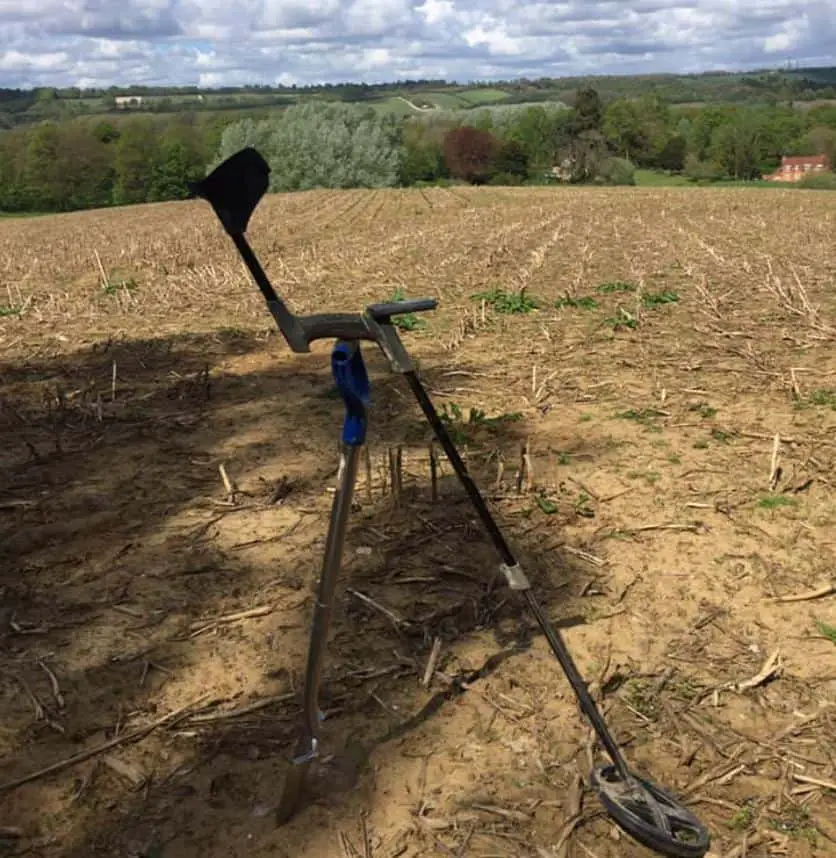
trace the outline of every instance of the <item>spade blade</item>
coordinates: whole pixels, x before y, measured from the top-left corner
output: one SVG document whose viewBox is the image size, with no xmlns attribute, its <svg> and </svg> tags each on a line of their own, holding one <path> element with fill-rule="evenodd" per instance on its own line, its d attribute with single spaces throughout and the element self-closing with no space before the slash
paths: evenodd
<svg viewBox="0 0 836 858">
<path fill-rule="evenodd" d="M 189 184 L 189 190 L 195 195 L 208 201 L 228 234 L 232 236 L 244 234 L 253 213 L 259 202 L 268 189 L 270 168 L 258 151 L 251 147 L 246 147 L 226 159 L 202 180 Z"/>
</svg>

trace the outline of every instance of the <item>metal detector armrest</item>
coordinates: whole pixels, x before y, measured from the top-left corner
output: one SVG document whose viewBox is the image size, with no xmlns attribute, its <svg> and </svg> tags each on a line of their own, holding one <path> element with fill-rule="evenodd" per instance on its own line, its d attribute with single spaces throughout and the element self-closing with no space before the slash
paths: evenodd
<svg viewBox="0 0 836 858">
<path fill-rule="evenodd" d="M 330 313 L 299 316 L 292 314 L 284 305 L 268 301 L 271 310 L 281 332 L 294 352 L 303 353 L 310 352 L 310 344 L 316 340 L 333 339 L 351 342 L 368 341 L 376 343 L 383 352 L 395 372 L 406 373 L 414 371 L 415 365 L 402 344 L 397 329 L 392 323 L 390 318 L 395 308 L 398 313 L 415 312 L 414 306 L 430 309 L 429 304 L 436 305 L 436 300 L 408 301 L 390 304 L 372 305 L 378 308 L 375 314 L 369 306 L 363 314 Z"/>
<path fill-rule="evenodd" d="M 367 305 L 366 312 L 375 320 L 382 323 L 387 323 L 392 316 L 431 311 L 437 308 L 439 302 L 435 299 L 426 298 Z"/>
<path fill-rule="evenodd" d="M 374 339 L 362 314 L 332 313 L 325 313 L 306 316 L 296 316 L 295 319 L 303 334 L 305 346 L 317 340 L 326 339 L 333 339 L 349 341 Z"/>
</svg>

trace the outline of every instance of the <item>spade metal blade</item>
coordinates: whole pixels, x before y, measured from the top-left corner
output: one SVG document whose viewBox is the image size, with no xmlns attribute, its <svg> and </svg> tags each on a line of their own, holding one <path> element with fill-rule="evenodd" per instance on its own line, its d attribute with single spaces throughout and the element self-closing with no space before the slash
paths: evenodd
<svg viewBox="0 0 836 858">
<path fill-rule="evenodd" d="M 230 156 L 202 180 L 189 184 L 189 191 L 209 202 L 228 234 L 232 236 L 240 236 L 245 233 L 251 217 L 259 202 L 268 189 L 270 168 L 259 152 L 250 146 Z"/>
</svg>

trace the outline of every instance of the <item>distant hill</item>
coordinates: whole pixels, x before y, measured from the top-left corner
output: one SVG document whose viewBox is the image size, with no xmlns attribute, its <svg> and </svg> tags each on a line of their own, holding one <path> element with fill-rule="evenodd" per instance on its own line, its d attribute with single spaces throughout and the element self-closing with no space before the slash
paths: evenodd
<svg viewBox="0 0 836 858">
<path fill-rule="evenodd" d="M 76 116 L 141 113 L 224 112 L 259 109 L 273 110 L 309 100 L 321 100 L 368 103 L 376 108 L 406 115 L 417 111 L 439 109 L 467 110 L 482 106 L 559 100 L 571 104 L 578 89 L 592 85 L 605 101 L 620 97 L 656 96 L 671 105 L 795 103 L 801 106 L 836 100 L 836 67 L 787 69 L 768 69 L 743 72 L 712 72 L 688 75 L 668 74 L 525 79 L 473 83 L 466 85 L 452 84 L 442 80 L 420 80 L 378 84 L 346 83 L 307 87 L 273 87 L 260 85 L 206 89 L 195 87 L 111 87 L 107 89 L 45 88 L 34 90 L 0 89 L 0 129 L 50 119 L 64 119 Z"/>
</svg>

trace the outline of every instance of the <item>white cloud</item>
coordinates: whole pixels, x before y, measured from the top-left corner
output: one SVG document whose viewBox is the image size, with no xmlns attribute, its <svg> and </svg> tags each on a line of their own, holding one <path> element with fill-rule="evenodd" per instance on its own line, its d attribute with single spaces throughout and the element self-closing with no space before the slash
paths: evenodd
<svg viewBox="0 0 836 858">
<path fill-rule="evenodd" d="M 455 8 L 453 3 L 448 0 L 426 0 L 421 6 L 415 7 L 417 11 L 428 25 L 433 25 L 454 17 L 455 13 Z"/>
<path fill-rule="evenodd" d="M 506 56 L 513 56 L 523 53 L 523 47 L 522 40 L 509 36 L 505 24 L 494 19 L 485 19 L 489 26 L 480 25 L 472 28 L 464 33 L 464 39 L 467 45 L 471 47 L 485 46 L 491 55 Z"/>
<path fill-rule="evenodd" d="M 216 85 L 224 84 L 363 80 L 377 82 L 410 76 L 471 80 L 498 77 L 668 71 L 767 66 L 793 60 L 803 64 L 836 64 L 836 14 L 832 0 L 599 0 L 565 2 L 488 0 L 161 0 L 0 0 L 0 86 L 156 83 Z"/>
<path fill-rule="evenodd" d="M 764 39 L 763 48 L 767 54 L 777 54 L 791 52 L 803 37 L 803 28 L 798 21 L 788 21 L 776 32 Z"/>
</svg>

